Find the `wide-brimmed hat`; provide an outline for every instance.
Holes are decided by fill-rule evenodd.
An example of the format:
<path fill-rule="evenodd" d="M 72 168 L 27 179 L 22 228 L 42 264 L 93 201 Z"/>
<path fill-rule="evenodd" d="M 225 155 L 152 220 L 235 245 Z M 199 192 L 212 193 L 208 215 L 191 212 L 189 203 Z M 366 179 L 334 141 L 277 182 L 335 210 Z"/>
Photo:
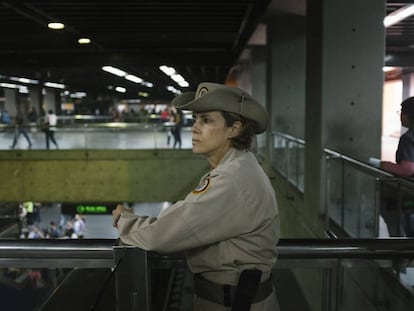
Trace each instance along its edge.
<path fill-rule="evenodd" d="M 187 92 L 179 95 L 172 102 L 176 108 L 183 110 L 189 110 L 197 112 L 212 111 L 223 111 L 235 113 L 247 119 L 255 121 L 257 125 L 256 134 L 262 133 L 267 129 L 269 118 L 265 108 L 253 98 L 245 91 L 239 88 L 226 86 L 221 84 L 205 82 L 199 84 L 196 92 Z"/>

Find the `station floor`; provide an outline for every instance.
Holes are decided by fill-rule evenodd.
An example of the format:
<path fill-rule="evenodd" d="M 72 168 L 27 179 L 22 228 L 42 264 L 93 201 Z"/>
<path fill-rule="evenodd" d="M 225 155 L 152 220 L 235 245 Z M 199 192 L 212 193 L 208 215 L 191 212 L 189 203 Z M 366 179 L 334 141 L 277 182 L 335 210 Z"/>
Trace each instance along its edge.
<path fill-rule="evenodd" d="M 172 148 L 174 143 L 172 135 L 168 140 L 169 129 L 155 128 L 150 127 L 139 131 L 117 128 L 109 129 L 107 128 L 98 130 L 95 128 L 58 129 L 55 134 L 55 139 L 60 149 L 149 149 Z M 28 134 L 32 144 L 32 150 L 46 150 L 46 144 L 45 133 L 38 131 L 36 128 L 28 129 Z M 0 133 L 0 150 L 9 150 L 13 142 L 14 134 L 14 130 L 7 130 Z M 187 149 L 191 149 L 191 133 L 190 128 L 183 128 L 181 137 L 182 139 L 182 148 Z M 18 139 L 15 149 L 24 150 L 28 149 L 28 143 L 25 137 L 21 134 Z M 57 149 L 51 141 L 50 141 L 50 149 Z"/>
<path fill-rule="evenodd" d="M 92 215 L 84 214 L 83 217 L 85 221 L 85 230 L 84 239 L 114 239 L 118 238 L 117 230 L 112 225 L 112 218 L 110 214 Z M 58 202 L 50 205 L 43 205 L 40 209 L 40 221 L 35 224 L 41 230 L 48 228 L 51 221 L 58 224 L 62 216 L 60 205 Z M 137 203 L 131 204 L 127 203 L 123 203 L 125 206 L 133 208 L 134 214 L 146 215 L 154 217 L 157 217 L 161 210 L 170 206 L 171 202 L 152 202 L 148 203 Z M 70 220 L 75 215 L 63 215 L 66 220 Z"/>

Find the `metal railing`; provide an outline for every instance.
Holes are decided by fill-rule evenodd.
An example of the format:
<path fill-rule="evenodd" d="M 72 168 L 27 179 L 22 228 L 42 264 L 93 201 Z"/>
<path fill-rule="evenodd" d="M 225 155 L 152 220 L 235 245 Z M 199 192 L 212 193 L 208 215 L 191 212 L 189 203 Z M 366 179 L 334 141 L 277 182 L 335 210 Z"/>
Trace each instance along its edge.
<path fill-rule="evenodd" d="M 77 268 L 110 268 L 115 275 L 116 297 L 117 310 L 151 310 L 151 303 L 149 298 L 151 294 L 151 283 L 150 271 L 151 267 L 166 267 L 170 268 L 183 265 L 184 259 L 182 255 L 162 255 L 141 250 L 135 247 L 127 246 L 117 246 L 115 240 L 0 240 L 0 267 L 41 267 L 54 268 L 58 267 Z M 321 298 L 323 302 L 320 310 L 335 310 L 340 299 L 339 295 L 346 289 L 343 284 L 344 280 L 341 276 L 344 268 L 355 267 L 374 267 L 391 269 L 395 271 L 402 267 L 409 267 L 414 266 L 414 240 L 410 239 L 281 239 L 277 247 L 278 253 L 278 261 L 274 269 L 288 269 L 317 268 L 322 271 Z M 94 286 L 102 286 L 101 283 Z"/>
<path fill-rule="evenodd" d="M 386 172 L 365 162 L 357 160 L 329 149 L 324 149 L 325 159 L 324 165 L 326 176 L 324 180 L 325 206 L 326 223 L 328 227 L 333 221 L 343 232 L 352 237 L 367 238 L 395 236 L 414 236 L 414 184 L 413 180 L 396 176 Z M 304 154 L 305 142 L 292 136 L 277 132 L 273 132 L 274 144 L 272 148 L 272 166 L 285 178 L 287 183 L 297 188 L 300 192 L 304 193 L 305 161 Z"/>
<path fill-rule="evenodd" d="M 396 176 L 363 162 L 325 148 L 326 162 L 326 210 L 327 220 L 334 221 L 346 232 L 353 237 L 369 238 L 381 236 L 411 236 L 412 232 L 407 231 L 407 224 L 404 219 L 410 208 L 414 207 L 414 181 Z"/>
<path fill-rule="evenodd" d="M 286 134 L 275 131 L 272 132 L 273 142 L 271 160 L 272 166 L 283 176 L 285 176 L 286 180 L 300 191 L 304 192 L 305 157 L 304 153 L 305 147 L 305 141 L 287 134 Z"/>

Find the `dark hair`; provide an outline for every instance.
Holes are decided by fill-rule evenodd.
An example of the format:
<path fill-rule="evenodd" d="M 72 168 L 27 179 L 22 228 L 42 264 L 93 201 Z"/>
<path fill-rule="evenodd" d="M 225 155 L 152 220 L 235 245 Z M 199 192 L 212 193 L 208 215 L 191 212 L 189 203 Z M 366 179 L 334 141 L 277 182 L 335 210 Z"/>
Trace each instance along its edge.
<path fill-rule="evenodd" d="M 235 121 L 240 121 L 242 125 L 241 131 L 239 135 L 235 137 L 231 138 L 232 146 L 236 149 L 241 150 L 245 150 L 250 148 L 254 139 L 257 127 L 257 125 L 255 121 L 247 119 L 237 114 L 229 112 L 224 111 L 220 111 L 222 115 L 225 120 L 226 126 L 228 127 L 232 126 Z"/>
<path fill-rule="evenodd" d="M 409 117 L 410 121 L 410 123 L 414 123 L 414 97 L 410 97 L 406 99 L 401 103 L 401 112 Z"/>

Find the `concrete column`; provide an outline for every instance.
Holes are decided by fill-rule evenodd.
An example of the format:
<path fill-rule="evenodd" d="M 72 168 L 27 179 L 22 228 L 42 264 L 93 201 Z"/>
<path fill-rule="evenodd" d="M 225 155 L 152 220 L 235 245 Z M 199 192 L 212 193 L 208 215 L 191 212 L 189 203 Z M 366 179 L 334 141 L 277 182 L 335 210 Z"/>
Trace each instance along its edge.
<path fill-rule="evenodd" d="M 268 50 L 267 61 L 268 65 L 267 82 L 267 90 L 269 104 L 272 108 L 271 115 L 272 130 L 274 130 L 303 139 L 305 130 L 304 128 L 305 98 L 305 62 L 306 58 L 305 49 L 306 40 L 305 23 L 305 18 L 301 16 L 296 17 L 278 17 L 268 22 L 267 27 L 267 42 Z"/>
<path fill-rule="evenodd" d="M 366 162 L 369 157 L 380 157 L 381 145 L 381 116 L 383 77 L 382 69 L 384 62 L 385 32 L 383 24 L 385 8 L 385 0 L 369 0 L 365 1 L 355 0 L 346 1 L 336 0 L 325 0 L 321 1 L 307 1 L 307 35 L 306 106 L 305 135 L 306 145 L 305 164 L 306 168 L 305 183 L 305 202 L 313 212 L 323 210 L 324 206 L 325 171 L 323 149 L 326 147 Z"/>
<path fill-rule="evenodd" d="M 56 114 L 60 114 L 61 112 L 60 90 L 56 89 L 51 89 L 47 88 L 45 92 L 44 98 L 43 107 L 46 113 L 49 109 L 50 109 L 54 111 Z"/>
<path fill-rule="evenodd" d="M 17 109 L 19 102 L 19 93 L 18 89 L 8 88 L 4 88 L 5 98 L 5 110 L 7 110 L 10 116 L 10 117 L 14 117 L 16 115 Z"/>
<path fill-rule="evenodd" d="M 266 53 L 266 46 L 253 46 L 250 48 L 251 56 L 251 62 L 250 66 L 251 78 L 251 90 L 252 96 L 265 106 L 269 114 L 270 114 L 269 108 L 267 104 L 266 91 L 267 84 L 266 75 L 266 68 L 267 64 Z M 270 145 L 266 143 L 267 136 L 270 136 L 272 128 L 270 124 L 267 133 L 261 134 L 257 136 L 258 149 L 265 153 L 269 157 L 268 150 L 263 150 Z"/>
<path fill-rule="evenodd" d="M 42 89 L 40 86 L 36 85 L 37 86 L 30 86 L 29 89 L 29 98 L 31 107 L 36 111 L 37 115 L 40 115 L 42 111 L 42 102 L 43 100 Z"/>

